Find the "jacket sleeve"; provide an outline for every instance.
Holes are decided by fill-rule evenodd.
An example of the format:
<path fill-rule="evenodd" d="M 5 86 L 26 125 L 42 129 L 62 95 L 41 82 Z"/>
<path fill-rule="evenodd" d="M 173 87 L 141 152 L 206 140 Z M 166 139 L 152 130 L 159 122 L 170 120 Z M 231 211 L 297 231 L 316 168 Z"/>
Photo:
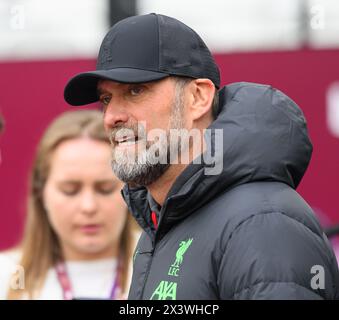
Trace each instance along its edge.
<path fill-rule="evenodd" d="M 217 282 L 221 299 L 335 299 L 336 290 L 334 281 L 337 281 L 334 267 L 334 256 L 326 238 L 315 233 L 302 223 L 280 212 L 270 212 L 251 216 L 237 226 L 225 242 L 217 276 Z"/>

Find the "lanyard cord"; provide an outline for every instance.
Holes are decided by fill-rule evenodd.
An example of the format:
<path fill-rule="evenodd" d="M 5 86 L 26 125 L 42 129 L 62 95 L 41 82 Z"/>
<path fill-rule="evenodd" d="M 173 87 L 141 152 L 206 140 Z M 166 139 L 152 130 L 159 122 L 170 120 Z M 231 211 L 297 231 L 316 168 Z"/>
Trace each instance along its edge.
<path fill-rule="evenodd" d="M 71 284 L 65 263 L 61 261 L 56 264 L 55 269 L 56 269 L 57 277 L 63 292 L 63 299 L 66 300 L 71 300 L 74 298 Z M 121 267 L 122 261 L 119 257 L 116 269 L 116 273 L 115 278 L 113 282 L 112 287 L 110 294 L 109 299 L 113 300 L 118 299 L 118 298 L 120 294 L 120 286 L 122 266 Z"/>

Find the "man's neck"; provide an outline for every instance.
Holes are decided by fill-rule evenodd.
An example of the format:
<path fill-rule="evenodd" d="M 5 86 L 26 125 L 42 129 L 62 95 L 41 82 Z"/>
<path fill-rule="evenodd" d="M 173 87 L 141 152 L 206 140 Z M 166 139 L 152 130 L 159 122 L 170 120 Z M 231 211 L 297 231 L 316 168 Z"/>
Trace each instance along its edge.
<path fill-rule="evenodd" d="M 186 164 L 175 164 L 170 166 L 168 169 L 161 177 L 151 184 L 147 186 L 147 188 L 151 194 L 154 200 L 162 207 L 170 190 L 176 179 L 184 170 L 188 165 Z"/>

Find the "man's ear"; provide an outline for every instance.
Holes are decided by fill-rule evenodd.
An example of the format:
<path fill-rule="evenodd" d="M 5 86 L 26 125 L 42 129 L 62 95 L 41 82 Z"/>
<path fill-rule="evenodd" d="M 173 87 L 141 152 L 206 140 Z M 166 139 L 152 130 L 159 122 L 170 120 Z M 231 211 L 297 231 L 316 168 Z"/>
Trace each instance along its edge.
<path fill-rule="evenodd" d="M 190 117 L 192 121 L 198 121 L 206 115 L 210 115 L 212 120 L 212 103 L 216 89 L 213 83 L 210 79 L 200 78 L 194 80 L 190 82 L 189 91 L 189 101 L 190 99 L 189 107 Z"/>

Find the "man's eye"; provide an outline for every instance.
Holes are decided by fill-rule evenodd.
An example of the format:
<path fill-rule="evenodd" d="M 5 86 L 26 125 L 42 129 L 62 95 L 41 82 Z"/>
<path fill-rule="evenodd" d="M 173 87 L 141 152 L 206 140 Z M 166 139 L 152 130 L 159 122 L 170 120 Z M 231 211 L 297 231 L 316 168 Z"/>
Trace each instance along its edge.
<path fill-rule="evenodd" d="M 130 92 L 132 96 L 136 96 L 141 94 L 143 91 L 143 87 L 141 86 L 134 86 L 130 88 Z"/>
<path fill-rule="evenodd" d="M 105 96 L 104 96 L 100 98 L 101 103 L 105 105 L 106 106 L 108 105 L 111 99 L 111 96 L 107 96 L 109 95 Z"/>

